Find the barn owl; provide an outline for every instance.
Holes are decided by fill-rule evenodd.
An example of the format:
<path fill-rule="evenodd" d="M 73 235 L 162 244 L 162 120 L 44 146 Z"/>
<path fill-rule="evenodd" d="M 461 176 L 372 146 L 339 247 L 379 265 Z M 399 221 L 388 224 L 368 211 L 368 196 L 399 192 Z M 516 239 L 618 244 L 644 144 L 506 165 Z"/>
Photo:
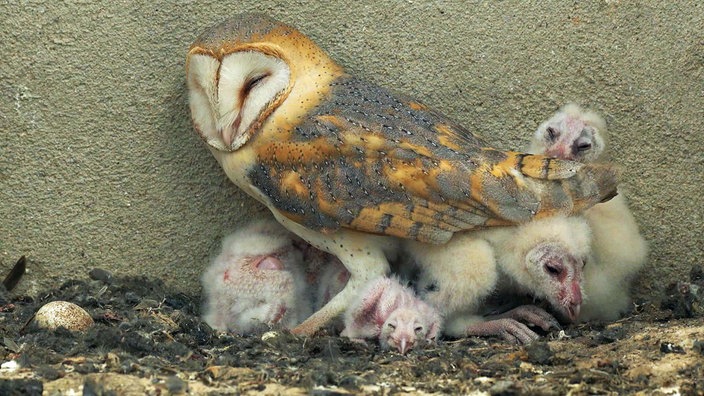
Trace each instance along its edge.
<path fill-rule="evenodd" d="M 630 281 L 646 262 L 648 251 L 647 243 L 641 235 L 635 219 L 628 207 L 624 194 L 620 194 L 612 200 L 596 205 L 584 213 L 593 235 L 592 249 L 593 257 L 585 270 L 585 287 L 587 298 L 584 302 L 578 321 L 586 321 L 594 319 L 605 320 L 615 320 L 630 307 Z M 560 158 L 585 162 L 602 161 L 606 147 L 606 123 L 598 114 L 585 110 L 574 104 L 568 104 L 539 126 L 532 138 L 529 150 L 531 153 L 552 155 Z"/>
<path fill-rule="evenodd" d="M 312 302 L 305 276 L 305 266 L 302 252 L 294 246 L 295 235 L 291 234 L 276 222 L 263 220 L 252 224 L 224 238 L 220 254 L 214 259 L 201 277 L 205 302 L 203 318 L 212 328 L 239 334 L 249 334 L 274 327 L 283 328 L 292 328 L 312 313 Z"/>
<path fill-rule="evenodd" d="M 579 212 L 614 196 L 618 179 L 614 168 L 608 165 L 588 165 L 490 148 L 481 138 L 415 100 L 371 84 L 347 74 L 323 50 L 296 29 L 262 15 L 241 14 L 208 29 L 195 40 L 187 54 L 186 69 L 190 108 L 194 127 L 232 182 L 268 207 L 280 223 L 313 246 L 337 256 L 351 274 L 347 286 L 328 303 L 292 331 L 299 334 L 311 334 L 345 309 L 364 284 L 388 272 L 388 256 L 397 253 L 400 238 L 440 244 L 447 242 L 455 232 L 476 228 L 520 223 L 561 213 Z"/>
<path fill-rule="evenodd" d="M 601 156 L 605 149 L 605 142 L 606 124 L 602 117 L 591 111 L 584 110 L 575 104 L 567 104 L 549 119 L 541 124 L 534 134 L 529 147 L 528 152 L 535 154 L 543 154 L 558 158 L 583 162 L 593 162 Z"/>
<path fill-rule="evenodd" d="M 584 262 L 589 253 L 590 231 L 584 219 L 580 217 L 553 216 L 516 226 L 458 233 L 444 246 L 425 246 L 407 242 L 408 254 L 420 270 L 416 286 L 421 297 L 439 310 L 443 314 L 445 334 L 454 337 L 471 335 L 482 336 L 495 335 L 517 343 L 530 343 L 539 336 L 522 322 L 540 327 L 545 330 L 559 327 L 557 320 L 550 314 L 538 307 L 530 305 L 520 306 L 497 315 L 486 315 L 486 299 L 493 295 L 514 295 L 525 294 L 548 301 L 554 311 L 565 319 L 574 320 L 579 314 L 582 302 L 583 276 Z"/>
<path fill-rule="evenodd" d="M 397 278 L 380 277 L 369 284 L 353 301 L 349 308 L 345 311 L 344 318 L 345 327 L 341 335 L 354 339 L 378 338 L 379 342 L 383 349 L 394 348 L 404 354 L 419 344 L 424 345 L 435 342 L 440 333 L 441 319 L 439 313 L 431 306 L 416 296 L 412 289 L 401 284 Z"/>

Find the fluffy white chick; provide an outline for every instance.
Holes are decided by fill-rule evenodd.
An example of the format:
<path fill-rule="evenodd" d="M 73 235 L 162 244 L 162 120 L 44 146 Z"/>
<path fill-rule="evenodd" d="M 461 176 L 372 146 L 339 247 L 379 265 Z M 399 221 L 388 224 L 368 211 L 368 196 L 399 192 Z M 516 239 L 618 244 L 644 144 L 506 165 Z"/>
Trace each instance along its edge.
<path fill-rule="evenodd" d="M 484 231 L 481 236 L 487 239 L 494 248 L 500 276 L 495 293 L 502 295 L 506 293 L 528 295 L 540 299 L 545 299 L 559 316 L 570 321 L 575 321 L 580 313 L 583 300 L 583 272 L 585 263 L 590 255 L 591 231 L 584 217 L 572 217 L 556 216 L 530 222 L 520 226 Z"/>
<path fill-rule="evenodd" d="M 271 219 L 253 223 L 224 238 L 221 253 L 214 259 L 201 278 L 205 300 L 203 319 L 214 329 L 230 331 L 239 334 L 249 334 L 273 327 L 291 328 L 303 321 L 312 311 L 312 305 L 306 283 L 303 259 L 303 253 L 294 244 L 296 237 Z"/>
<path fill-rule="evenodd" d="M 404 354 L 418 345 L 433 343 L 439 335 L 441 320 L 439 313 L 431 306 L 418 298 L 410 288 L 401 284 L 397 278 L 379 277 L 368 285 L 345 312 L 344 317 L 345 328 L 341 335 L 357 340 L 378 338 L 380 344 L 383 349 L 393 348 Z"/>
<path fill-rule="evenodd" d="M 641 235 L 636 221 L 628 207 L 623 191 L 619 187 L 619 195 L 607 202 L 595 205 L 584 213 L 593 235 L 592 248 L 593 255 L 589 265 L 585 269 L 585 288 L 588 298 L 584 302 L 578 321 L 599 320 L 615 320 L 632 305 L 629 291 L 631 281 L 647 261 L 648 251 L 648 244 Z M 605 156 L 607 131 L 605 121 L 596 113 L 586 110 L 574 104 L 568 104 L 539 126 L 533 136 L 528 152 L 535 154 L 543 154 L 587 163 L 603 160 Z"/>
<path fill-rule="evenodd" d="M 407 244 L 408 253 L 420 268 L 417 286 L 420 296 L 443 313 L 445 334 L 454 337 L 473 335 L 480 336 L 498 336 L 510 341 L 525 344 L 537 339 L 538 335 L 522 322 L 540 327 L 545 330 L 560 327 L 554 317 L 542 309 L 531 305 L 520 306 L 498 315 L 484 316 L 486 298 L 494 294 L 528 294 L 536 298 L 545 298 L 560 315 L 573 320 L 579 312 L 582 301 L 582 275 L 583 259 L 589 252 L 589 230 L 583 218 L 557 216 L 553 218 L 538 220 L 519 226 L 498 228 L 486 231 L 456 234 L 448 244 L 438 247 Z"/>
<path fill-rule="evenodd" d="M 405 270 L 412 266 L 418 271 L 415 286 L 419 296 L 438 310 L 444 318 L 451 319 L 459 313 L 478 312 L 484 299 L 495 289 L 498 278 L 498 273 L 493 247 L 474 232 L 456 233 L 446 245 L 407 243 L 405 247 L 409 257 L 399 268 Z M 404 276 L 413 277 L 405 272 Z"/>
<path fill-rule="evenodd" d="M 542 154 L 562 159 L 583 162 L 594 162 L 604 153 L 606 146 L 606 124 L 602 117 L 591 111 L 585 110 L 575 104 L 570 103 L 564 106 L 549 119 L 541 124 L 533 135 L 528 152 L 535 154 Z"/>
<path fill-rule="evenodd" d="M 580 321 L 598 320 L 611 321 L 617 319 L 631 308 L 630 288 L 632 280 L 647 262 L 648 252 L 648 244 L 640 233 L 636 220 L 630 211 L 623 195 L 619 195 L 607 203 L 600 204 L 588 210 L 585 215 L 593 235 L 591 265 L 585 266 L 585 290 L 588 297 L 584 302 L 582 311 L 578 319 Z"/>

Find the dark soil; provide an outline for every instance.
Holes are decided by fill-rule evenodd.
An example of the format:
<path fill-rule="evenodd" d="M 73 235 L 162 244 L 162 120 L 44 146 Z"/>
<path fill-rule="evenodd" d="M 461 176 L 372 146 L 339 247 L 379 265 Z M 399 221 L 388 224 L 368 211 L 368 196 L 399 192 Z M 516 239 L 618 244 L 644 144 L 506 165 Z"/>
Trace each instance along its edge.
<path fill-rule="evenodd" d="M 704 326 L 700 272 L 694 269 L 691 281 L 667 286 L 662 295 L 635 305 L 633 313 L 613 324 L 594 323 L 573 326 L 545 335 L 544 339 L 524 347 L 507 344 L 501 340 L 473 338 L 443 341 L 436 346 L 412 351 L 406 356 L 327 334 L 305 338 L 282 331 L 243 337 L 215 332 L 199 319 L 200 299 L 171 290 L 160 281 L 146 278 L 117 278 L 102 270 L 91 271 L 91 281 L 74 280 L 34 297 L 0 295 L 0 327 L 4 348 L 0 349 L 0 394 L 68 394 L 72 392 L 90 395 L 157 394 L 359 394 L 411 394 L 434 393 L 457 394 L 627 394 L 642 391 L 648 394 L 704 394 Z M 60 329 L 53 331 L 40 329 L 31 319 L 42 304 L 61 299 L 79 304 L 90 313 L 96 323 L 83 333 Z"/>

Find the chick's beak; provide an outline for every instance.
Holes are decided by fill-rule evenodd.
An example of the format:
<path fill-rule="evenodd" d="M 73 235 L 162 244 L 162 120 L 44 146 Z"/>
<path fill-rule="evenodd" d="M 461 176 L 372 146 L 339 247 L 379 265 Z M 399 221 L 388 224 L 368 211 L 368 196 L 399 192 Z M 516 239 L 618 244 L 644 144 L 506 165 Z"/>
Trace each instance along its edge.
<path fill-rule="evenodd" d="M 568 317 L 571 322 L 575 322 L 577 319 L 579 315 L 581 308 L 581 304 L 577 304 L 571 303 L 567 308 Z"/>
<path fill-rule="evenodd" d="M 581 309 L 582 299 L 581 287 L 579 283 L 575 281 L 571 285 L 571 298 L 568 302 L 566 307 L 567 311 L 568 317 L 570 321 L 575 322 L 579 315 Z"/>
<path fill-rule="evenodd" d="M 407 351 L 408 350 L 407 347 L 408 345 L 407 340 L 405 337 L 400 340 L 399 349 L 400 353 L 404 355 Z"/>

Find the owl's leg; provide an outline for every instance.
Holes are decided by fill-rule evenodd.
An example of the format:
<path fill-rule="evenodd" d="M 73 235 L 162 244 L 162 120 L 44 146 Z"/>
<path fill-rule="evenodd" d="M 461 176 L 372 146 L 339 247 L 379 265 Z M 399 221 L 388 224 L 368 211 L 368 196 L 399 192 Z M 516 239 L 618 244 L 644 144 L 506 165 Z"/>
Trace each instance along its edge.
<path fill-rule="evenodd" d="M 543 309 L 534 305 L 522 305 L 503 313 L 490 317 L 493 319 L 501 319 L 506 318 L 523 321 L 531 325 L 539 326 L 541 328 L 546 331 L 551 328 L 560 329 L 561 327 L 558 321 L 553 316 Z"/>
<path fill-rule="evenodd" d="M 526 325 L 513 318 L 488 318 L 480 315 L 470 314 L 459 314 L 447 318 L 443 332 L 447 336 L 455 338 L 461 338 L 469 336 L 485 337 L 490 336 L 496 336 L 515 344 L 528 344 L 538 339 L 539 335 L 533 331 Z"/>
<path fill-rule="evenodd" d="M 528 344 L 538 339 L 539 335 L 530 329 L 524 324 L 514 319 L 508 318 L 502 318 L 473 324 L 465 328 L 465 334 L 469 336 L 498 336 L 507 341 L 518 344 Z"/>
<path fill-rule="evenodd" d="M 354 231 L 342 229 L 332 234 L 325 234 L 308 229 L 282 216 L 275 213 L 275 216 L 280 223 L 316 248 L 326 251 L 336 256 L 348 270 L 350 274 L 349 280 L 344 288 L 320 309 L 292 330 L 293 334 L 311 335 L 324 326 L 347 309 L 361 292 L 363 288 L 373 280 L 389 273 L 389 264 L 384 251 L 396 243 L 388 238 L 372 236 Z"/>
<path fill-rule="evenodd" d="M 327 303 L 302 323 L 292 330 L 293 334 L 311 335 L 324 326 L 347 309 L 362 291 L 364 287 L 368 285 L 371 280 L 386 275 L 389 271 L 389 264 L 381 251 L 375 252 L 369 251 L 369 255 L 358 260 L 351 261 L 341 260 L 348 269 L 350 273 L 349 279 L 344 288 Z"/>

